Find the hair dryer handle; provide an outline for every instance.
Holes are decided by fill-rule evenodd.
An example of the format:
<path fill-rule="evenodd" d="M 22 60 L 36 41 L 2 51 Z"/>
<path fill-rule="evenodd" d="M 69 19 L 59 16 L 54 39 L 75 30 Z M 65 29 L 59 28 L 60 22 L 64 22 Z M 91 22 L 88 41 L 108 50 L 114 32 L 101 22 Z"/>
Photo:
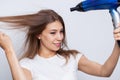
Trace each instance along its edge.
<path fill-rule="evenodd" d="M 118 9 L 110 9 L 109 11 L 112 18 L 112 20 L 114 28 L 115 30 L 118 26 L 117 27 L 118 23 L 120 23 L 120 15 L 118 11 L 116 10 Z M 119 46 L 120 48 L 120 40 L 117 41 Z"/>

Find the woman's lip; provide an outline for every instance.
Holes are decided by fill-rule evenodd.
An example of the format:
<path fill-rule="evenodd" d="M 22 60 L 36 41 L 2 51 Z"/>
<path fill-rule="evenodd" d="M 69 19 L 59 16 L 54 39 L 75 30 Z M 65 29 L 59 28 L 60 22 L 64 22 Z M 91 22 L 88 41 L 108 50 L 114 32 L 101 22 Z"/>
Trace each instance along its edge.
<path fill-rule="evenodd" d="M 61 43 L 55 43 L 56 46 L 59 47 L 61 46 Z"/>

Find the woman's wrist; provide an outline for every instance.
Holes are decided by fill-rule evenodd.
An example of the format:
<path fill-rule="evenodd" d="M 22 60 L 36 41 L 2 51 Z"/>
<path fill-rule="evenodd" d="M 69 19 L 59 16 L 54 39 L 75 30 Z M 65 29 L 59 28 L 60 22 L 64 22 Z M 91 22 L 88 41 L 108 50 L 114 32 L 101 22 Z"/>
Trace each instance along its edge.
<path fill-rule="evenodd" d="M 9 55 L 11 55 L 15 53 L 12 47 L 10 47 L 5 49 L 4 49 L 6 56 Z"/>

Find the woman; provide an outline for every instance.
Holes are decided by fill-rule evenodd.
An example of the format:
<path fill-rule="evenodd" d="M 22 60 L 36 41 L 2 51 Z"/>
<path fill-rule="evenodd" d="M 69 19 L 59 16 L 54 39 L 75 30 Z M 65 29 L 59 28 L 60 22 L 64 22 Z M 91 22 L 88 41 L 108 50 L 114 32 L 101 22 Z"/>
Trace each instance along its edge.
<path fill-rule="evenodd" d="M 102 76 L 107 77 L 111 75 L 117 63 L 120 53 L 120 49 L 116 41 L 115 44 L 113 51 L 111 55 L 103 65 L 101 65 L 95 62 L 89 60 L 81 53 L 75 50 L 71 50 L 67 49 L 67 46 L 65 38 L 65 27 L 64 22 L 61 16 L 54 11 L 52 10 L 42 10 L 35 14 L 34 14 L 18 16 L 6 17 L 2 17 L 1 16 L 0 21 L 5 22 L 11 23 L 16 25 L 12 26 L 15 28 L 27 28 L 26 39 L 25 46 L 26 44 L 26 50 L 22 58 L 19 63 L 17 58 L 10 39 L 7 35 L 1 32 L 0 33 L 0 45 L 4 50 L 5 51 L 8 62 L 9 63 L 12 74 L 14 80 L 77 80 L 77 75 L 76 77 L 77 70 L 79 70 L 85 72 L 85 73 L 97 76 Z M 120 40 L 120 28 L 118 28 L 114 30 L 114 36 L 115 40 Z"/>

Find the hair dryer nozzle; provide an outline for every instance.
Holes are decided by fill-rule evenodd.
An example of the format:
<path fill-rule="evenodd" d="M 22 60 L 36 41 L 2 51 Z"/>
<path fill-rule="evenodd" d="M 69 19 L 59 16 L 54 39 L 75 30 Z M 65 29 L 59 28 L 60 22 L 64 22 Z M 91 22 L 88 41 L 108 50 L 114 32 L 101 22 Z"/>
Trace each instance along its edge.
<path fill-rule="evenodd" d="M 82 5 L 82 3 L 79 3 L 77 6 L 70 8 L 70 11 L 84 11 Z"/>
<path fill-rule="evenodd" d="M 73 7 L 71 8 L 70 9 L 71 12 L 77 10 L 76 7 Z"/>
<path fill-rule="evenodd" d="M 81 7 L 77 6 L 75 7 L 70 8 L 70 11 L 84 11 Z"/>

